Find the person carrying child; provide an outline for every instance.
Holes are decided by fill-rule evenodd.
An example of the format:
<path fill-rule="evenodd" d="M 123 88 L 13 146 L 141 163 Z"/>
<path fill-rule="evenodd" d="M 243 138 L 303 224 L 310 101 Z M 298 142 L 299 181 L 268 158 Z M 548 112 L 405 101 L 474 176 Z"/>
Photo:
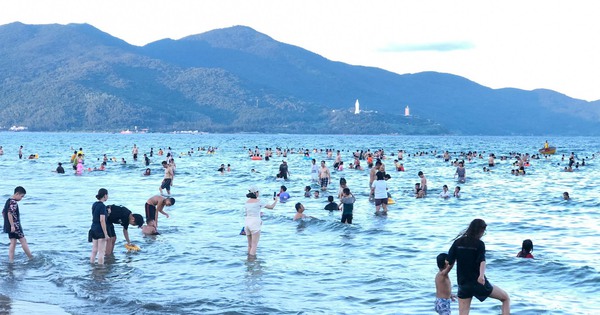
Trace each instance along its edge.
<path fill-rule="evenodd" d="M 341 222 L 343 223 L 352 224 L 353 214 L 353 204 L 354 204 L 356 200 L 352 193 L 351 193 L 349 188 L 344 188 L 343 193 L 341 200 L 340 209 L 343 210 L 342 215 Z"/>

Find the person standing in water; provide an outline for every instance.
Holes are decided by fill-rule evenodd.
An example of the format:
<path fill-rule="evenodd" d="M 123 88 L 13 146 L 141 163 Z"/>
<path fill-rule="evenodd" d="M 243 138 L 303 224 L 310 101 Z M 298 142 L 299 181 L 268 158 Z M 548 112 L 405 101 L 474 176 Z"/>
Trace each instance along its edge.
<path fill-rule="evenodd" d="M 106 219 L 108 215 L 104 202 L 108 199 L 108 190 L 101 188 L 96 196 L 97 201 L 92 205 L 92 224 L 89 232 L 88 241 L 93 243 L 92 251 L 90 257 L 90 263 L 94 264 L 96 260 L 96 256 L 98 256 L 98 264 L 103 265 L 104 263 L 106 247 L 109 235 L 107 229 Z"/>
<path fill-rule="evenodd" d="M 163 210 L 165 206 L 169 207 L 175 204 L 175 199 L 170 197 L 168 198 L 159 195 L 155 195 L 147 200 L 145 207 L 146 221 L 147 225 L 151 225 L 157 228 L 158 214 L 159 212 L 169 218 L 169 214 Z"/>
<path fill-rule="evenodd" d="M 129 225 L 133 225 L 139 227 L 137 228 L 142 228 L 144 221 L 143 217 L 138 214 L 133 214 L 130 210 L 125 207 L 116 205 L 107 206 L 108 217 L 107 218 L 107 229 L 109 237 L 107 240 L 106 253 L 107 256 L 112 254 L 114 249 L 115 244 L 117 239 L 114 224 L 120 224 L 123 228 L 123 234 L 126 241 L 128 245 L 133 245 L 129 238 L 128 229 Z"/>
<path fill-rule="evenodd" d="M 261 214 L 261 208 L 274 209 L 277 203 L 277 198 L 273 198 L 274 200 L 272 204 L 266 204 L 266 202 L 259 199 L 260 194 L 258 188 L 254 185 L 249 187 L 249 192 L 246 196 L 248 199 L 245 204 L 245 210 L 246 214 L 244 226 L 244 230 L 246 234 L 248 243 L 248 251 L 247 253 L 249 258 L 255 258 L 258 244 L 260 239 L 262 223 Z"/>
<path fill-rule="evenodd" d="M 163 160 L 162 165 L 165 170 L 165 172 L 163 180 L 159 189 L 161 196 L 163 193 L 163 189 L 166 189 L 167 195 L 170 195 L 170 188 L 173 184 L 174 174 L 173 170 L 169 164 L 165 161 L 164 162 Z"/>
<path fill-rule="evenodd" d="M 137 161 L 138 155 L 138 148 L 135 143 L 133 146 L 132 153 L 134 162 L 135 161 Z"/>
<path fill-rule="evenodd" d="M 473 296 L 482 302 L 488 297 L 500 300 L 502 304 L 501 310 L 503 315 L 510 314 L 510 299 L 508 294 L 498 286 L 492 286 L 485 276 L 486 263 L 485 254 L 485 245 L 481 238 L 485 233 L 487 225 L 483 219 L 474 219 L 466 230 L 458 235 L 451 247 L 446 260 L 451 270 L 455 262 L 457 263 L 457 275 L 459 306 L 459 314 L 468 314 Z"/>
<path fill-rule="evenodd" d="M 18 203 L 25 196 L 26 192 L 24 188 L 19 186 L 14 189 L 14 193 L 6 202 L 2 212 L 4 221 L 3 231 L 8 234 L 10 243 L 9 248 L 9 263 L 13 263 L 17 240 L 19 241 L 23 250 L 30 260 L 33 258 L 31 253 L 21 225 Z"/>

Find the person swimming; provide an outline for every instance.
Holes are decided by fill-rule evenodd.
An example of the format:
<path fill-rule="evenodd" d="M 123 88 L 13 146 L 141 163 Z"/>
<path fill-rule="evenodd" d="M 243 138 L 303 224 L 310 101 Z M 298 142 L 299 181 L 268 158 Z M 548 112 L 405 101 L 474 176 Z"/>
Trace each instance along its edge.
<path fill-rule="evenodd" d="M 522 242 L 522 248 L 517 255 L 517 257 L 524 258 L 534 258 L 534 257 L 531 253 L 533 250 L 533 244 L 531 240 L 529 239 L 527 239 Z"/>

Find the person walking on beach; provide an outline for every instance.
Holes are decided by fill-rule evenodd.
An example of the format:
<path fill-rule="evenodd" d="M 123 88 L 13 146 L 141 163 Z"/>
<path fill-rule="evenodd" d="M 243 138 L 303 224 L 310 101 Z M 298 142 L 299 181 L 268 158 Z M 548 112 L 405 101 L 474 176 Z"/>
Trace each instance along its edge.
<path fill-rule="evenodd" d="M 157 228 L 158 214 L 159 212 L 169 218 L 169 214 L 163 210 L 165 206 L 169 207 L 175 204 L 175 199 L 171 197 L 166 198 L 159 195 L 155 195 L 147 200 L 145 204 L 146 224 L 151 225 Z"/>
<path fill-rule="evenodd" d="M 107 242 L 109 236 L 108 235 L 106 219 L 108 215 L 104 202 L 108 199 L 108 190 L 101 188 L 96 196 L 97 201 L 92 205 L 92 224 L 89 232 L 88 241 L 93 243 L 92 251 L 90 257 L 90 263 L 94 264 L 96 260 L 96 256 L 98 256 L 98 264 L 103 266 L 104 262 Z"/>
<path fill-rule="evenodd" d="M 255 258 L 258 244 L 260 239 L 262 223 L 261 214 L 261 208 L 274 209 L 277 203 L 277 198 L 272 198 L 274 199 L 273 203 L 269 205 L 259 199 L 260 194 L 258 188 L 253 185 L 248 188 L 249 193 L 245 196 L 249 199 L 245 202 L 245 217 L 244 230 L 246 234 L 248 243 L 248 251 L 247 253 L 249 258 Z"/>
<path fill-rule="evenodd" d="M 13 194 L 6 202 L 2 212 L 4 221 L 3 231 L 8 234 L 10 243 L 9 248 L 9 263 L 14 263 L 14 256 L 17 240 L 19 241 L 23 250 L 30 260 L 33 258 L 31 253 L 21 225 L 18 203 L 25 196 L 26 192 L 24 188 L 19 186 L 14 189 Z"/>
<path fill-rule="evenodd" d="M 165 170 L 165 172 L 163 180 L 159 189 L 161 196 L 163 193 L 163 189 L 166 189 L 167 195 L 170 195 L 170 188 L 173 184 L 174 174 L 172 167 L 165 161 L 164 162 L 163 160 L 162 165 Z"/>
<path fill-rule="evenodd" d="M 451 269 L 456 261 L 457 265 L 457 275 L 459 306 L 459 314 L 469 314 L 471 302 L 474 295 L 481 303 L 488 297 L 500 300 L 502 303 L 502 315 L 510 314 L 510 299 L 507 293 L 498 286 L 492 286 L 485 276 L 486 263 L 485 254 L 485 245 L 481 238 L 485 233 L 487 225 L 483 219 L 474 219 L 466 230 L 457 236 L 450 249 L 446 261 Z"/>

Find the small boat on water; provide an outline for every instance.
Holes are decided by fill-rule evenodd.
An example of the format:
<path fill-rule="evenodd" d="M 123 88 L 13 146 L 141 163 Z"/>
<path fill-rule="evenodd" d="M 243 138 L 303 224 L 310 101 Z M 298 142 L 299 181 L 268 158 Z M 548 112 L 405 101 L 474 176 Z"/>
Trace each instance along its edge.
<path fill-rule="evenodd" d="M 552 155 L 556 153 L 556 147 L 549 147 L 547 148 L 543 148 L 538 150 L 539 153 L 541 154 L 548 155 Z"/>

